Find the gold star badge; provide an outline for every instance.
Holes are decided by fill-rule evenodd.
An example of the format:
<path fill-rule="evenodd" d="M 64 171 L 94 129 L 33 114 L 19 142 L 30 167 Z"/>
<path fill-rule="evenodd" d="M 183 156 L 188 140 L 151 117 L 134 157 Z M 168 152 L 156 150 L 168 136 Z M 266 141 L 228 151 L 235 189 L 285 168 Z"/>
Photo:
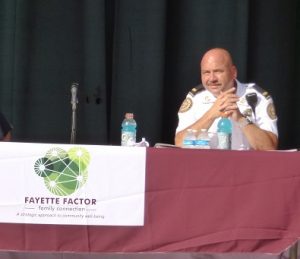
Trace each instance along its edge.
<path fill-rule="evenodd" d="M 250 109 L 246 109 L 243 113 L 244 116 L 247 117 L 251 117 L 252 115 L 252 109 L 248 108 Z"/>
<path fill-rule="evenodd" d="M 211 99 L 210 96 L 205 96 L 204 99 L 204 103 L 209 103 L 213 101 Z"/>

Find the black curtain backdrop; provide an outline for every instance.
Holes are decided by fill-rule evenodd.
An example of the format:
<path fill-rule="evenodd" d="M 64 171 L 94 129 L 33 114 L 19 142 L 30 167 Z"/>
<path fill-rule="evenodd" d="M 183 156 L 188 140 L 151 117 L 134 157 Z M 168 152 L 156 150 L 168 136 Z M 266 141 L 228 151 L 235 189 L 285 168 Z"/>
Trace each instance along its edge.
<path fill-rule="evenodd" d="M 152 146 L 158 142 L 173 143 L 177 120 L 177 111 L 186 94 L 191 88 L 199 83 L 199 61 L 204 52 L 211 47 L 224 47 L 230 51 L 239 70 L 239 80 L 243 82 L 255 82 L 270 92 L 274 98 L 279 119 L 280 149 L 300 147 L 299 82 L 298 76 L 300 56 L 299 50 L 300 28 L 300 0 L 117 0 L 0 0 L 0 108 L 14 126 L 13 141 L 64 143 L 70 143 L 71 121 L 70 87 L 73 82 L 79 82 L 79 100 L 77 114 L 77 144 L 109 144 L 118 145 L 120 141 L 120 125 L 125 112 L 134 112 L 138 125 L 138 140 L 145 136 Z"/>

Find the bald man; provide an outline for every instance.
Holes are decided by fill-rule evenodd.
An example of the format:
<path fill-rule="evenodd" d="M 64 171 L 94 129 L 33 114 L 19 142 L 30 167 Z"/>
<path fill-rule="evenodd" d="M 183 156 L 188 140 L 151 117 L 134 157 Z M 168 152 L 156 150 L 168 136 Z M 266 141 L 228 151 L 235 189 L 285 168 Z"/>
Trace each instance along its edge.
<path fill-rule="evenodd" d="M 278 143 L 277 117 L 275 111 L 273 100 L 267 92 L 253 83 L 243 84 L 237 80 L 237 69 L 233 62 L 230 54 L 227 50 L 220 48 L 214 48 L 205 53 L 200 63 L 200 69 L 202 85 L 195 87 L 188 93 L 179 110 L 178 115 L 178 124 L 175 137 L 175 145 L 182 146 L 184 137 L 188 129 L 192 129 L 199 131 L 206 128 L 209 132 L 217 132 L 217 123 L 222 116 L 230 118 L 232 125 L 232 149 L 241 149 L 241 147 L 248 149 L 261 150 L 272 150 L 277 149 Z"/>

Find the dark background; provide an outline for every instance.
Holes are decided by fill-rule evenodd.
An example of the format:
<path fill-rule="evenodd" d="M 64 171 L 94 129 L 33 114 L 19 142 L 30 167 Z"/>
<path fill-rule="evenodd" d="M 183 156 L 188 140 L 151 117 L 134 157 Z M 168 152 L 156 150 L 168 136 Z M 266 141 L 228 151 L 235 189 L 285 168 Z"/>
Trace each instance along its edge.
<path fill-rule="evenodd" d="M 94 144 L 120 144 L 120 125 L 125 112 L 134 112 L 138 125 L 138 140 L 145 136 L 152 146 L 157 142 L 173 143 L 174 135 L 177 123 L 177 112 L 181 103 L 190 89 L 199 83 L 199 61 L 204 52 L 211 47 L 224 47 L 230 51 L 239 70 L 239 80 L 243 82 L 255 82 L 270 92 L 275 102 L 279 121 L 280 148 L 300 147 L 299 83 L 299 75 L 300 1 L 293 0 L 111 0 L 0 0 L 0 108 L 14 126 L 13 141 L 64 143 L 70 143 L 71 120 L 70 87 L 73 82 L 79 82 L 79 99 L 77 115 L 77 143 Z"/>

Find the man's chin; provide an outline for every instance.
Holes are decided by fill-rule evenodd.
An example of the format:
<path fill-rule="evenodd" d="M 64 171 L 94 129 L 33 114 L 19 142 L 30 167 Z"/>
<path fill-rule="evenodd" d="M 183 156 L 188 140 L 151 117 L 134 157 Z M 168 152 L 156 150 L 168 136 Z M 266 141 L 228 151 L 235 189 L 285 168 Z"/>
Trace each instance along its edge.
<path fill-rule="evenodd" d="M 209 88 L 209 90 L 214 96 L 218 96 L 220 93 L 220 89 L 218 88 Z"/>

